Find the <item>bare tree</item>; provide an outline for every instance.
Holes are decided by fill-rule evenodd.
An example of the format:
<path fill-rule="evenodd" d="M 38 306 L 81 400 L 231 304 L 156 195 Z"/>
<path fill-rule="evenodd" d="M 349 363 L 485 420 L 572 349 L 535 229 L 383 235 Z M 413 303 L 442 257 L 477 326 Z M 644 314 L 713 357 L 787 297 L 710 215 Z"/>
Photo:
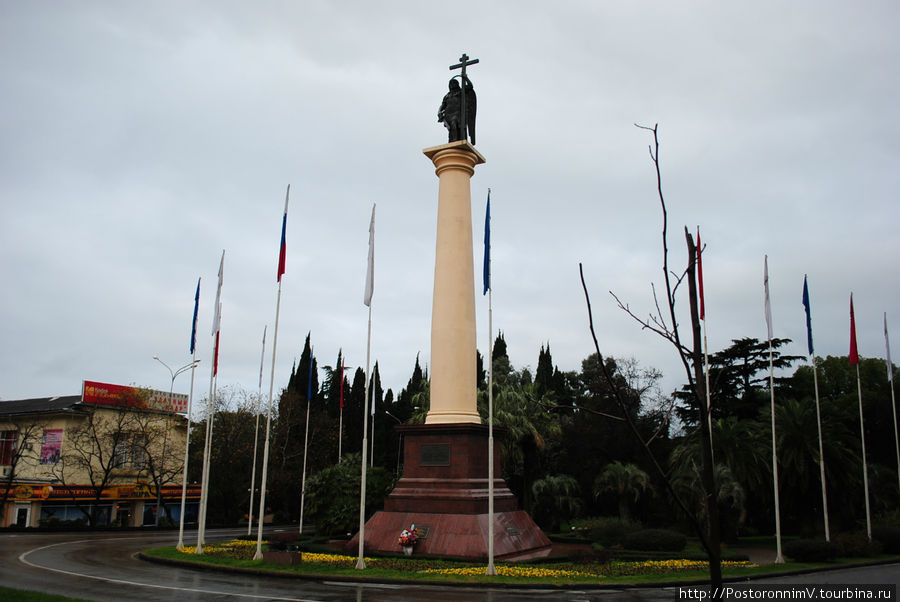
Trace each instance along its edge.
<path fill-rule="evenodd" d="M 30 418 L 20 424 L 13 423 L 14 428 L 2 430 L 2 434 L 5 438 L 0 444 L 5 449 L 0 449 L 3 456 L 2 464 L 8 466 L 8 471 L 3 480 L 5 487 L 0 498 L 0 517 L 5 516 L 6 508 L 12 486 L 18 476 L 20 467 L 25 464 L 38 464 L 40 447 L 43 430 L 45 425 L 41 422 L 35 422 Z"/>
<path fill-rule="evenodd" d="M 591 331 L 596 351 L 601 358 L 602 372 L 634 436 L 639 440 L 668 491 L 690 522 L 708 555 L 711 585 L 719 587 L 722 583 L 719 515 L 711 443 L 709 436 L 709 420 L 703 371 L 702 344 L 695 273 L 696 249 L 692 236 L 685 227 L 685 236 L 688 254 L 687 267 L 680 273 L 670 270 L 668 254 L 668 217 L 662 186 L 659 159 L 659 143 L 657 125 L 651 128 L 640 125 L 636 127 L 653 132 L 653 142 L 649 150 L 656 171 L 657 189 L 662 215 L 662 248 L 665 301 L 661 304 L 656 286 L 652 286 L 655 311 L 645 318 L 637 315 L 610 290 L 619 307 L 646 329 L 656 333 L 674 346 L 685 370 L 690 389 L 696 398 L 700 413 L 700 424 L 696 434 L 701 442 L 702 466 L 698 468 L 702 485 L 706 523 L 705 527 L 674 488 L 668 472 L 661 466 L 649 446 L 650 440 L 644 438 L 626 410 L 622 393 L 603 361 L 594 329 L 589 293 L 581 270 L 581 279 L 586 299 Z M 683 341 L 676 314 L 676 294 L 682 282 L 687 284 L 691 323 L 690 344 Z"/>
<path fill-rule="evenodd" d="M 124 470 L 132 468 L 135 458 L 140 465 L 140 455 L 135 454 L 135 433 L 138 429 L 134 411 L 111 410 L 103 408 L 92 407 L 86 408 L 82 423 L 66 430 L 67 441 L 59 462 L 50 468 L 51 473 L 69 494 L 73 502 L 83 513 L 91 526 L 95 526 L 99 515 L 99 506 L 104 491 Z M 91 490 L 90 508 L 86 507 L 83 497 L 78 495 L 78 488 Z"/>
<path fill-rule="evenodd" d="M 142 412 L 134 416 L 133 450 L 136 455 L 132 460 L 132 468 L 144 471 L 154 487 L 156 495 L 156 524 L 158 525 L 162 510 L 162 488 L 173 482 L 181 476 L 183 465 L 183 449 L 184 443 L 171 435 L 174 429 L 182 429 L 181 420 L 173 414 L 154 412 Z"/>

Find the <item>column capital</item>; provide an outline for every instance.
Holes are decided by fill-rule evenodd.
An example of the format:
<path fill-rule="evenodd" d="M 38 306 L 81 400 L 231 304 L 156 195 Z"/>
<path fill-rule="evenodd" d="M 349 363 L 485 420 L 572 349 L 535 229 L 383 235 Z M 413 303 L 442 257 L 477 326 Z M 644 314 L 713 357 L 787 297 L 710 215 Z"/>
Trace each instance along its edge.
<path fill-rule="evenodd" d="M 449 168 L 464 169 L 473 174 L 475 165 L 485 164 L 486 160 L 466 139 L 423 149 L 423 153 L 435 164 L 437 176 L 442 171 Z"/>

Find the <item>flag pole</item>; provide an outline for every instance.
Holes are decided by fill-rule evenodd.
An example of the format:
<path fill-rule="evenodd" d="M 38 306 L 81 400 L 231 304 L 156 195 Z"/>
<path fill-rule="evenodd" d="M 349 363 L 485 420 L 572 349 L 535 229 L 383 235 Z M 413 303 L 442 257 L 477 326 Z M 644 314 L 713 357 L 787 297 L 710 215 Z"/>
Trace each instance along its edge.
<path fill-rule="evenodd" d="M 886 361 L 888 378 L 891 390 L 892 408 L 894 427 L 895 440 L 897 453 L 898 473 L 898 485 L 900 485 L 900 433 L 898 433 L 898 429 L 896 405 L 893 375 L 893 368 L 891 360 L 890 351 L 886 312 L 884 314 L 884 328 L 886 351 Z"/>
<path fill-rule="evenodd" d="M 218 281 L 216 297 L 214 303 L 213 334 L 214 338 L 213 357 L 210 375 L 210 388 L 207 406 L 207 424 L 201 484 L 201 497 L 198 515 L 198 522 L 197 545 L 195 549 L 195 554 L 202 554 L 202 547 L 205 542 L 205 530 L 208 499 L 211 447 L 215 412 L 215 399 L 222 310 L 221 303 L 221 295 L 223 280 L 225 250 L 223 249 L 218 272 Z"/>
<path fill-rule="evenodd" d="M 374 454 L 375 432 L 375 384 L 373 381 L 371 388 L 371 400 L 366 401 L 371 404 L 370 408 L 371 416 L 371 434 L 372 436 L 370 446 L 371 444 L 370 463 L 370 467 L 374 467 Z"/>
<path fill-rule="evenodd" d="M 711 397 L 709 377 L 709 367 L 707 333 L 707 326 L 705 316 L 705 307 L 702 264 L 702 251 L 699 226 L 697 228 L 697 255 L 698 277 L 700 304 L 700 317 L 702 322 L 705 384 L 707 411 L 707 424 L 709 432 L 710 446 L 710 453 L 714 463 L 713 430 L 713 424 L 711 410 Z"/>
<path fill-rule="evenodd" d="M 853 297 L 851 291 L 850 303 L 851 339 L 850 344 L 849 363 L 856 366 L 858 390 L 860 430 L 863 468 L 863 477 L 865 493 L 865 503 L 867 530 L 868 541 L 872 541 L 871 519 L 870 506 L 867 462 L 863 412 L 862 401 L 861 380 L 860 375 L 858 350 L 856 337 L 855 318 L 853 304 Z"/>
<path fill-rule="evenodd" d="M 489 417 L 488 424 L 489 428 L 488 449 L 488 481 L 489 485 L 488 512 L 488 565 L 486 569 L 486 575 L 496 575 L 497 573 L 494 563 L 494 447 L 493 424 L 493 368 L 492 364 L 493 346 L 492 307 L 491 267 L 490 252 L 490 189 L 489 187 L 485 223 L 485 250 L 484 273 L 484 286 L 488 296 L 488 401 Z"/>
<path fill-rule="evenodd" d="M 824 462 L 823 439 L 821 413 L 821 407 L 818 387 L 817 370 L 817 366 L 815 361 L 811 322 L 811 313 L 807 278 L 804 274 L 804 281 L 802 297 L 802 303 L 805 309 L 807 326 L 809 360 L 813 370 L 816 407 L 819 451 L 820 477 L 822 490 L 823 512 L 825 537 L 826 541 L 830 541 L 829 515 L 827 502 L 826 475 Z"/>
<path fill-rule="evenodd" d="M 369 233 L 369 246 L 367 275 L 364 302 L 368 307 L 368 326 L 366 360 L 366 378 L 365 395 L 363 407 L 363 430 L 360 499 L 358 558 L 355 568 L 363 571 L 366 567 L 364 555 L 365 531 L 365 507 L 367 456 L 368 411 L 369 383 L 372 319 L 372 298 L 374 287 L 374 222 L 376 205 L 373 204 Z"/>
<path fill-rule="evenodd" d="M 343 400 L 344 363 L 344 358 L 341 354 L 340 379 L 340 394 L 339 403 L 340 407 L 339 420 L 338 454 L 338 463 L 340 463 L 342 456 L 342 432 L 343 410 L 344 403 Z"/>
<path fill-rule="evenodd" d="M 313 347 L 311 344 L 310 348 L 308 377 L 307 406 L 304 445 L 304 454 L 301 487 L 301 503 L 299 525 L 299 529 L 298 534 L 303 534 L 303 525 L 305 498 L 305 490 L 308 448 L 308 438 L 310 409 L 312 398 L 313 355 Z"/>
<path fill-rule="evenodd" d="M 265 507 L 270 440 L 272 407 L 279 321 L 282 286 L 282 277 L 285 271 L 286 263 L 286 228 L 290 189 L 290 184 L 287 184 L 285 205 L 283 217 L 277 277 L 278 286 L 272 352 L 272 359 L 266 425 L 266 432 L 260 490 L 260 500 L 258 510 L 259 516 L 258 520 L 257 541 L 256 551 L 253 558 L 260 561 L 263 557 L 262 548 L 262 536 L 265 514 Z"/>
<path fill-rule="evenodd" d="M 781 564 L 785 562 L 782 552 L 782 543 L 780 513 L 780 500 L 779 496 L 776 433 L 774 383 L 774 354 L 772 341 L 773 337 L 767 260 L 766 254 L 764 279 L 765 291 L 765 309 L 768 333 L 769 353 L 769 377 L 771 404 L 772 459 L 774 498 L 775 508 L 776 544 L 776 564 Z"/>
<path fill-rule="evenodd" d="M 215 392 L 215 375 L 211 373 L 210 380 L 210 390 L 207 402 L 207 421 L 204 445 L 201 482 L 201 497 L 198 512 L 198 520 L 197 543 L 195 550 L 195 554 L 202 554 L 202 547 L 205 542 L 205 528 L 206 508 L 208 497 L 208 482 L 210 463 L 211 443 L 215 409 L 214 390 Z"/>
<path fill-rule="evenodd" d="M 266 325 L 263 332 L 260 372 L 255 414 L 256 418 L 254 435 L 253 458 L 251 474 L 250 491 L 250 499 L 248 517 L 248 536 L 252 534 L 253 513 L 255 493 L 255 485 L 259 428 L 262 379 L 265 353 L 265 340 L 267 325 Z"/>
<path fill-rule="evenodd" d="M 184 520 L 186 500 L 186 492 L 189 456 L 191 425 L 191 413 L 194 384 L 195 371 L 197 363 L 196 356 L 196 334 L 199 305 L 199 292 L 201 279 L 199 277 L 195 297 L 195 304 L 192 322 L 192 330 L 190 351 L 192 355 L 191 381 L 190 392 L 188 401 L 185 452 L 183 464 L 183 477 L 179 523 L 179 535 L 177 549 L 181 551 L 184 547 L 183 537 L 184 529 Z"/>

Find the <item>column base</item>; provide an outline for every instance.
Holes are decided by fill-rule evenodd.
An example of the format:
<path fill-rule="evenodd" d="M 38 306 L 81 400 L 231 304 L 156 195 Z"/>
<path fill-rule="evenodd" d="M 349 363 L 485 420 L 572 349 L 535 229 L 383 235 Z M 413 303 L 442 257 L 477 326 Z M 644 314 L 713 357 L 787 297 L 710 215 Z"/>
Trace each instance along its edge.
<path fill-rule="evenodd" d="M 384 510 L 376 513 L 366 524 L 364 549 L 371 553 L 400 553 L 402 549 L 398 542 L 399 533 L 414 524 L 421 535 L 414 554 L 454 557 L 476 560 L 487 559 L 489 517 L 488 444 L 488 428 L 482 425 L 468 424 L 428 424 L 396 427 L 404 439 L 404 474 L 386 500 Z M 526 512 L 518 509 L 516 499 L 503 480 L 494 477 L 494 547 L 496 559 L 517 560 L 545 556 L 550 552 L 551 542 Z M 358 533 L 347 546 L 348 553 L 358 550 Z M 499 461 L 495 452 L 494 473 L 500 475 Z"/>

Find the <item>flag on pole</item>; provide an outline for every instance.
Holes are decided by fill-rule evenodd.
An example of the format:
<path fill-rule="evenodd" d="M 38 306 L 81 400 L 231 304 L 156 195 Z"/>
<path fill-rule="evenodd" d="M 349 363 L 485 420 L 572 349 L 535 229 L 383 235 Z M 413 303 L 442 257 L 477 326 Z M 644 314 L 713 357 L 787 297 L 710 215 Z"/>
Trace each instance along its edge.
<path fill-rule="evenodd" d="M 193 357 L 195 352 L 198 315 L 199 304 L 200 284 L 200 277 L 198 281 L 195 294 L 195 304 L 193 313 L 190 352 Z"/>
<path fill-rule="evenodd" d="M 886 350 L 886 361 L 888 376 L 888 380 L 893 384 L 893 369 L 890 352 L 890 348 L 886 315 L 886 311 L 884 314 L 884 330 Z"/>
<path fill-rule="evenodd" d="M 806 275 L 804 275 L 804 279 L 802 297 L 802 302 L 805 309 L 807 330 L 808 348 L 808 355 L 813 356 L 814 352 L 813 339 L 811 325 L 811 313 L 809 295 Z"/>
<path fill-rule="evenodd" d="M 856 334 L 855 319 L 853 303 L 853 297 L 851 292 L 850 301 L 850 339 L 849 362 L 851 366 L 859 363 Z"/>
<path fill-rule="evenodd" d="M 704 290 L 702 264 L 702 250 L 700 233 L 698 225 L 697 230 L 697 262 L 698 278 L 699 300 L 699 318 L 704 321 L 705 318 L 705 311 Z"/>
<path fill-rule="evenodd" d="M 374 233 L 375 205 L 374 202 L 371 217 L 369 231 L 368 264 L 364 298 L 364 304 L 370 307 L 374 289 Z"/>
<path fill-rule="evenodd" d="M 490 189 L 488 189 L 487 203 L 486 208 L 484 232 L 484 253 L 483 276 L 483 294 L 487 294 L 491 287 L 490 258 Z"/>
<path fill-rule="evenodd" d="M 770 341 L 773 337 L 773 333 L 769 289 L 769 279 L 767 261 L 767 254 L 764 261 L 764 278 L 765 300 L 765 311 L 767 327 L 768 338 Z"/>
<path fill-rule="evenodd" d="M 214 308 L 214 316 L 212 328 L 212 334 L 215 338 L 214 348 L 213 369 L 213 376 L 217 376 L 217 372 L 219 349 L 219 339 L 221 320 L 221 294 L 223 281 L 224 259 L 225 251 L 223 250 L 218 273 L 218 282 Z"/>
<path fill-rule="evenodd" d="M 290 188 L 290 184 L 288 184 L 287 188 L 284 213 L 283 218 L 278 266 L 277 282 L 280 282 L 282 276 L 285 272 L 286 258 L 286 226 Z"/>

